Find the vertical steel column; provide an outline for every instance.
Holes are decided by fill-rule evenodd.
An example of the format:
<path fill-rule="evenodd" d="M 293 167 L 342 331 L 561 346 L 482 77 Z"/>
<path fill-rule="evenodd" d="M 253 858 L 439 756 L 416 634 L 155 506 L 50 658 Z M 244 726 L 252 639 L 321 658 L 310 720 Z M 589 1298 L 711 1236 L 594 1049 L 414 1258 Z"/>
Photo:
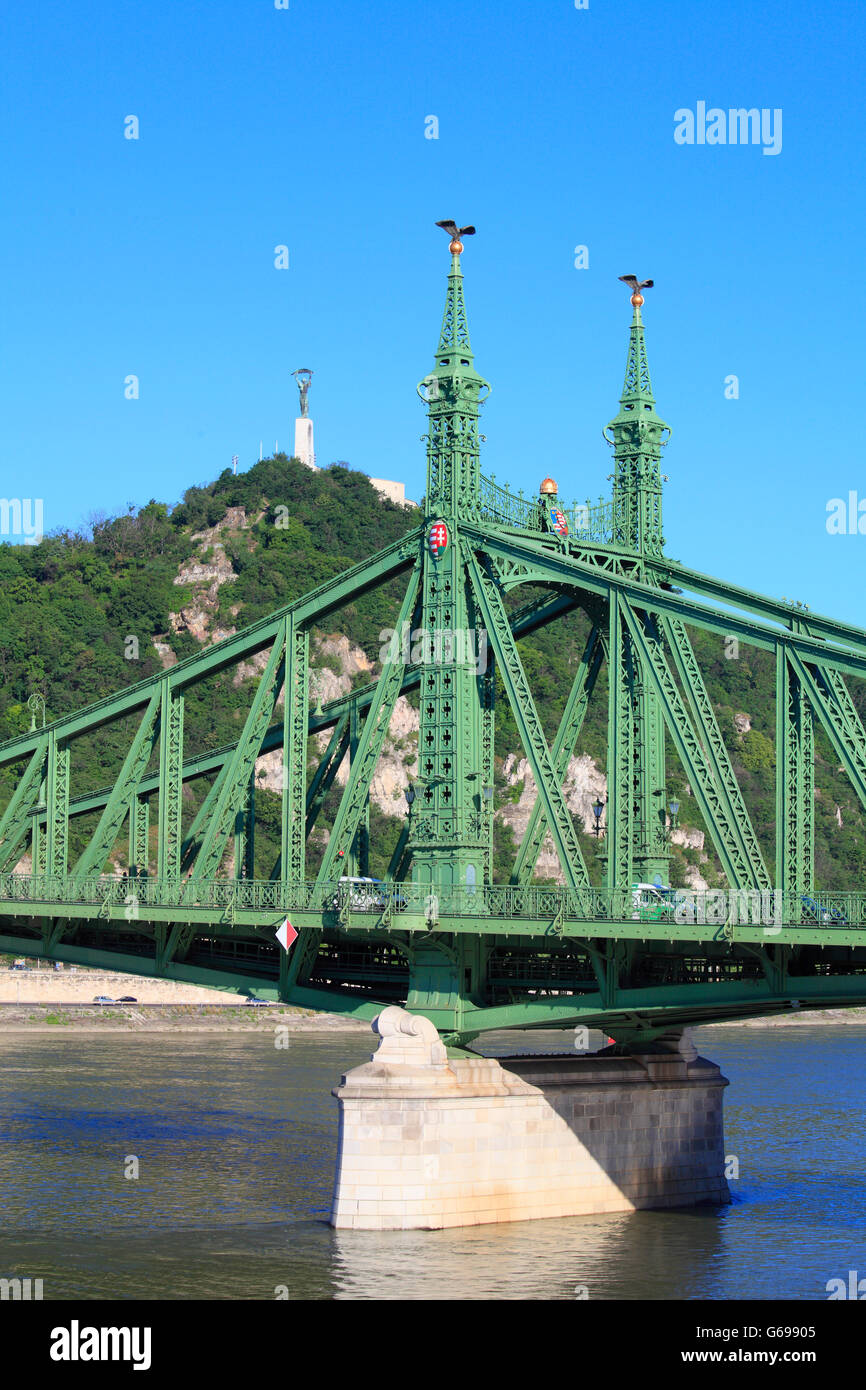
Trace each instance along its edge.
<path fill-rule="evenodd" d="M 282 802 L 281 875 L 285 883 L 301 884 L 305 876 L 307 751 L 309 710 L 308 674 L 309 636 L 306 627 L 298 626 L 291 614 L 286 620 L 285 645 L 286 661 L 284 712 L 283 760 L 284 788 Z"/>
<path fill-rule="evenodd" d="M 487 651 L 486 634 L 482 626 L 476 626 L 476 649 L 484 663 L 484 669 L 479 675 L 481 714 L 481 826 L 483 846 L 483 882 L 490 885 L 493 881 L 494 778 L 495 696 L 495 668 L 492 655 Z"/>
<path fill-rule="evenodd" d="M 443 321 L 433 370 L 419 389 L 428 407 L 425 553 L 420 621 L 424 671 L 420 689 L 419 784 L 411 813 L 408 845 L 413 880 L 435 892 L 457 888 L 475 889 L 490 877 L 492 862 L 492 806 L 486 803 L 483 788 L 492 784 L 493 703 L 491 686 L 476 668 L 481 628 L 470 600 L 459 540 L 459 520 L 477 517 L 480 498 L 479 408 L 490 387 L 475 369 L 464 296 L 461 264 L 462 242 L 454 236 Z"/>
<path fill-rule="evenodd" d="M 160 718 L 160 770 L 158 820 L 158 862 L 157 873 L 160 880 L 177 881 L 180 877 L 182 808 L 183 730 L 184 702 L 182 694 L 174 695 L 168 680 L 162 683 Z"/>
<path fill-rule="evenodd" d="M 470 625 L 462 556 L 452 527 L 448 545 L 436 561 L 426 556 L 423 583 L 422 628 L 424 647 L 424 673 L 420 690 L 419 748 L 419 796 L 413 807 L 410 840 L 414 881 L 443 889 L 482 884 L 490 854 L 490 826 L 484 819 L 481 684 L 476 675 L 469 633 L 475 638 L 475 624 Z"/>
<path fill-rule="evenodd" d="M 788 893 L 808 893 L 812 889 L 814 870 L 814 734 L 812 712 L 799 678 L 789 663 L 784 643 L 778 643 L 776 654 L 776 871 L 777 887 Z"/>
<path fill-rule="evenodd" d="M 129 853 L 130 875 L 146 876 L 148 871 L 149 851 L 149 801 L 134 794 L 130 799 L 129 808 Z"/>
<path fill-rule="evenodd" d="M 31 851 L 32 871 L 35 876 L 44 876 L 46 872 L 46 833 L 37 809 L 45 805 L 45 780 L 40 785 L 39 799 L 37 808 L 32 817 L 32 836 Z"/>
<path fill-rule="evenodd" d="M 58 746 L 56 731 L 49 732 L 46 790 L 47 817 L 46 822 L 45 873 L 50 877 L 65 877 L 67 872 L 69 780 L 70 748 Z"/>
<path fill-rule="evenodd" d="M 611 888 L 629 888 L 633 879 L 633 796 L 634 725 L 632 717 L 632 696 L 629 655 L 626 646 L 629 640 L 624 628 L 616 590 L 612 591 L 609 600 L 608 656 L 609 694 L 608 719 L 607 768 L 608 792 L 606 818 L 606 887 Z"/>

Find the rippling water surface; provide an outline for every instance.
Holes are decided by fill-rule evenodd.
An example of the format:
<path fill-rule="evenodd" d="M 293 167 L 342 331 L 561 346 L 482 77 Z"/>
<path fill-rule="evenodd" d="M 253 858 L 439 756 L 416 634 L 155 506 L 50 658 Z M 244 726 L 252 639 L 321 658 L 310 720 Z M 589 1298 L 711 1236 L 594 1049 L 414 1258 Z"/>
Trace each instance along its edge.
<path fill-rule="evenodd" d="M 826 1281 L 866 1269 L 866 1094 L 866 1028 L 852 1026 L 702 1030 L 693 1034 L 700 1052 L 718 1062 L 726 1076 L 726 1152 L 740 1161 L 732 1206 L 675 1212 L 645 1212 L 416 1233 L 335 1232 L 327 1225 L 336 1143 L 336 1103 L 329 1094 L 344 1070 L 368 1059 L 374 1040 L 361 1034 L 301 1034 L 278 1052 L 270 1034 L 5 1035 L 0 1040 L 0 1276 L 42 1277 L 45 1298 L 273 1299 L 278 1285 L 304 1299 L 573 1299 L 580 1285 L 595 1299 L 826 1299 Z M 519 1050 L 562 1050 L 562 1034 L 520 1035 Z M 139 1158 L 139 1179 L 123 1177 L 129 1155 Z M 503 1035 L 491 1035 L 485 1051 L 503 1052 Z"/>

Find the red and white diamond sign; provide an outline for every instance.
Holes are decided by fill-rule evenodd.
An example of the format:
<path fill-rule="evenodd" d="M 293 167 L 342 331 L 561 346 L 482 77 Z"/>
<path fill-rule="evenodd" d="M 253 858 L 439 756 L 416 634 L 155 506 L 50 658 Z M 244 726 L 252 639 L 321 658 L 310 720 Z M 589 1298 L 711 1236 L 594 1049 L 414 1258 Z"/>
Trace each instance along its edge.
<path fill-rule="evenodd" d="M 429 545 L 434 557 L 438 558 L 439 553 L 445 550 L 449 542 L 449 536 L 446 524 L 442 521 L 436 521 L 431 525 L 429 533 Z"/>
<path fill-rule="evenodd" d="M 293 927 L 287 917 L 277 930 L 275 934 L 278 941 L 285 951 L 288 951 L 298 936 L 297 930 Z"/>

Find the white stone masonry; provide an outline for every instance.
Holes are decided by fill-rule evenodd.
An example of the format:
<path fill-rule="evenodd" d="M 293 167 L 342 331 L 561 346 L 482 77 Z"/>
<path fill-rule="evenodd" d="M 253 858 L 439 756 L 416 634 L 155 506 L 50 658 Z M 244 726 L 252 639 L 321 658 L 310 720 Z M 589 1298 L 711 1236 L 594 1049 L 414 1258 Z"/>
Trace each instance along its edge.
<path fill-rule="evenodd" d="M 382 1043 L 370 1062 L 347 1073 L 334 1093 L 340 1104 L 339 1152 L 331 1225 L 359 1229 L 430 1228 L 730 1201 L 724 1170 L 722 1092 L 727 1083 L 715 1064 L 699 1058 L 687 1040 L 670 1039 L 671 1051 L 624 1057 L 600 1055 L 495 1059 L 448 1056 L 431 1022 L 390 1006 L 373 1023 Z"/>

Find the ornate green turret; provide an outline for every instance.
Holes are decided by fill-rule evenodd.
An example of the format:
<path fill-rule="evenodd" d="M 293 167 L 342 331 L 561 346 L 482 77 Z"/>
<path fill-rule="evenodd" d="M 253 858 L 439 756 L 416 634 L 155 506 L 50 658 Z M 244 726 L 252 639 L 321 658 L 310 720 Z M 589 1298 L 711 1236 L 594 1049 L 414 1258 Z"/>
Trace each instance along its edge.
<path fill-rule="evenodd" d="M 467 321 L 460 256 L 463 246 L 455 229 L 450 246 L 452 256 L 444 314 L 434 369 L 419 386 L 419 392 L 428 404 L 428 412 L 426 513 L 450 519 L 467 512 L 478 504 L 480 489 L 479 433 L 478 428 L 479 407 L 489 394 L 489 384 L 475 371 Z M 463 228 L 461 234 L 470 234 L 475 229 Z"/>
<path fill-rule="evenodd" d="M 621 717 L 611 725 L 609 752 L 609 797 L 616 805 L 617 834 L 609 836 L 607 878 L 608 886 L 626 887 L 631 880 L 668 883 L 670 847 L 666 827 L 666 771 L 664 722 L 661 707 L 628 633 L 622 629 L 617 613 L 612 612 L 609 640 L 617 683 Z M 633 310 L 624 386 L 619 411 L 604 432 L 615 453 L 613 494 L 615 542 L 643 556 L 659 556 L 663 550 L 661 450 L 671 429 L 656 413 L 640 311 L 644 301 L 641 289 L 652 287 L 653 281 L 638 282 L 635 276 L 621 276 L 630 287 Z"/>
<path fill-rule="evenodd" d="M 640 310 L 644 300 L 641 289 L 652 286 L 652 281 L 638 283 L 634 276 L 621 276 L 633 289 L 631 300 L 634 310 L 631 326 L 624 386 L 618 413 L 605 429 L 605 437 L 615 450 L 615 465 L 613 493 L 616 541 L 642 555 L 659 556 L 663 550 L 662 509 L 661 449 L 670 439 L 671 429 L 656 413 Z"/>

